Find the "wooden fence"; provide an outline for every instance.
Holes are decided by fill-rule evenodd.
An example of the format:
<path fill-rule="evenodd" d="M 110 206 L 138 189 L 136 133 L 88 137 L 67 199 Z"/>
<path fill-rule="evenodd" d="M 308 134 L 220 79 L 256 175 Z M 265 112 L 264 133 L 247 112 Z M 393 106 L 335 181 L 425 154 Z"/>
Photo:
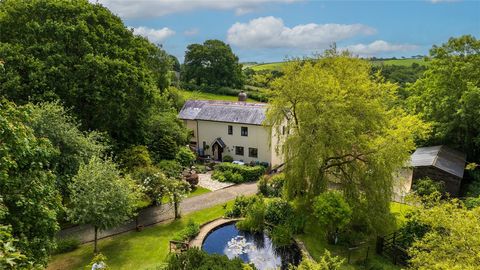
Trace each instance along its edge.
<path fill-rule="evenodd" d="M 393 233 L 385 236 L 377 237 L 376 249 L 376 253 L 392 261 L 396 265 L 400 265 L 407 266 L 409 258 L 406 248 L 401 244 L 404 243 L 404 235 L 398 232 Z"/>

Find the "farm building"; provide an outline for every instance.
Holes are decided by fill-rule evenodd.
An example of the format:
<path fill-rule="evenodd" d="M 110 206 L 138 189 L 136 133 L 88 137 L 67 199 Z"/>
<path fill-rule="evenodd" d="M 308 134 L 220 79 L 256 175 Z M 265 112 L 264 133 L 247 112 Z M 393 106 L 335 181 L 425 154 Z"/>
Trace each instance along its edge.
<path fill-rule="evenodd" d="M 416 180 L 428 177 L 429 178 L 436 181 L 440 181 L 444 182 L 446 192 L 453 196 L 458 196 L 459 194 L 461 183 L 463 177 L 466 160 L 466 155 L 462 153 L 442 145 L 439 146 L 423 147 L 417 149 L 411 156 L 411 163 L 412 171 L 411 178 L 414 185 Z"/>

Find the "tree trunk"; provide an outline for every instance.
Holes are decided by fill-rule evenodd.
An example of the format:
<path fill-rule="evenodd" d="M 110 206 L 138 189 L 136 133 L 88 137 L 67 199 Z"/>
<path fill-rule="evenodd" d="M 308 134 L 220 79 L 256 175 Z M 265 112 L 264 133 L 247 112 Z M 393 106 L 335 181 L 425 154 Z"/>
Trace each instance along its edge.
<path fill-rule="evenodd" d="M 98 251 L 97 244 L 97 240 L 98 228 L 96 225 L 94 228 L 95 233 L 94 234 L 94 253 L 95 255 Z"/>
<path fill-rule="evenodd" d="M 173 204 L 174 202 L 174 218 L 177 219 L 179 218 L 178 209 L 178 202 L 176 194 L 175 193 L 173 198 L 174 200 Z"/>

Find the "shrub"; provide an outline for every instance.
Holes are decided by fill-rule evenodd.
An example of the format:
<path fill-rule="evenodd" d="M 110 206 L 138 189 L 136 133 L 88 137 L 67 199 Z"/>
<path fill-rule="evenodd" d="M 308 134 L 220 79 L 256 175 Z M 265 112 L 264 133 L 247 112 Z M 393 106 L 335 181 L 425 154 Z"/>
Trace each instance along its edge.
<path fill-rule="evenodd" d="M 350 222 L 352 214 L 352 210 L 346 201 L 341 193 L 337 191 L 329 191 L 323 193 L 315 198 L 313 205 L 314 213 L 320 225 L 326 227 L 327 237 L 330 243 L 336 243 L 338 235 L 339 230 L 343 228 Z"/>
<path fill-rule="evenodd" d="M 276 247 L 283 247 L 288 246 L 292 243 L 292 239 L 293 235 L 291 228 L 287 225 L 279 225 L 273 227 L 270 232 L 269 235 Z"/>
<path fill-rule="evenodd" d="M 472 209 L 480 206 L 480 196 L 478 197 L 469 197 L 465 199 L 464 203 L 467 209 Z"/>
<path fill-rule="evenodd" d="M 233 173 L 231 176 L 230 181 L 228 182 L 239 183 L 243 183 L 244 181 L 244 179 L 242 175 L 238 173 Z"/>
<path fill-rule="evenodd" d="M 247 197 L 242 195 L 235 198 L 234 204 L 230 210 L 225 213 L 226 217 L 235 218 L 243 217 L 245 216 L 250 205 L 254 203 L 258 198 L 257 196 Z"/>
<path fill-rule="evenodd" d="M 265 213 L 265 220 L 268 224 L 275 225 L 286 224 L 289 220 L 293 218 L 294 214 L 293 207 L 285 200 L 279 198 L 275 198 L 270 201 L 266 204 Z"/>
<path fill-rule="evenodd" d="M 212 175 L 212 179 L 216 180 L 220 182 L 227 182 L 226 178 L 223 172 L 219 171 L 214 171 Z"/>
<path fill-rule="evenodd" d="M 168 270 L 182 270 L 187 269 L 210 270 L 218 269 L 227 270 L 243 270 L 243 262 L 239 257 L 229 260 L 227 256 L 223 255 L 213 254 L 209 254 L 196 248 L 190 248 L 185 252 L 170 255 L 167 260 L 168 264 L 165 269 Z"/>
<path fill-rule="evenodd" d="M 331 256 L 331 254 L 326 248 L 324 253 L 318 262 L 313 261 L 315 260 L 310 259 L 305 256 L 303 257 L 301 262 L 298 266 L 294 267 L 292 267 L 292 270 L 337 270 L 341 269 L 345 261 L 345 259 L 340 259 L 339 257 L 335 256 Z"/>
<path fill-rule="evenodd" d="M 184 167 L 188 167 L 188 166 L 192 165 L 195 160 L 196 156 L 195 155 L 190 149 L 189 147 L 183 146 L 185 147 L 180 147 L 178 152 L 177 152 L 175 160 L 181 165 Z"/>
<path fill-rule="evenodd" d="M 255 202 L 248 206 L 246 213 L 245 219 L 238 222 L 237 225 L 238 229 L 254 232 L 262 232 L 264 228 L 265 216 L 265 205 L 263 199 L 259 197 Z"/>
<path fill-rule="evenodd" d="M 152 165 L 152 160 L 150 156 L 150 154 L 146 146 L 140 145 L 136 145 L 138 146 L 133 146 L 123 151 L 121 155 L 120 156 L 122 166 L 129 171 L 133 170 L 137 167 L 147 167 Z"/>
<path fill-rule="evenodd" d="M 111 268 L 106 263 L 107 261 L 107 257 L 101 253 L 97 253 L 92 260 L 89 265 L 85 266 L 84 269 L 87 270 L 95 269 L 100 270 L 107 270 Z M 95 268 L 94 266 L 95 264 Z"/>
<path fill-rule="evenodd" d="M 229 171 L 233 173 L 238 173 L 242 175 L 244 182 L 251 182 L 256 181 L 264 174 L 265 170 L 265 168 L 261 166 L 254 166 L 254 167 L 223 162 L 215 166 L 215 170 L 217 170 L 223 172 Z"/>
<path fill-rule="evenodd" d="M 270 177 L 265 175 L 261 177 L 258 183 L 259 193 L 260 193 L 267 197 L 280 197 L 282 194 L 285 177 L 284 174 L 277 174 Z"/>
<path fill-rule="evenodd" d="M 182 166 L 177 161 L 173 160 L 162 160 L 158 165 L 158 166 L 164 173 L 167 177 L 177 178 L 177 180 L 180 176 L 182 171 Z"/>
<path fill-rule="evenodd" d="M 80 244 L 80 243 L 79 239 L 72 237 L 69 238 L 59 239 L 56 240 L 56 247 L 54 251 L 54 254 L 57 254 L 69 252 L 74 250 L 77 249 Z"/>
<path fill-rule="evenodd" d="M 174 238 L 174 240 L 181 241 L 188 241 L 192 239 L 196 236 L 197 236 L 200 231 L 200 225 L 192 220 L 189 220 L 188 224 L 187 225 L 184 229 L 177 233 L 177 234 Z"/>
<path fill-rule="evenodd" d="M 233 160 L 234 160 L 232 156 L 228 155 L 224 155 L 226 156 L 223 156 L 223 162 L 233 162 Z"/>
<path fill-rule="evenodd" d="M 429 178 L 424 178 L 426 179 L 421 179 L 417 180 L 413 187 L 413 189 L 416 193 L 418 195 L 422 197 L 429 196 L 435 193 L 440 193 L 441 195 L 444 191 L 444 184 L 445 183 L 432 180 Z"/>

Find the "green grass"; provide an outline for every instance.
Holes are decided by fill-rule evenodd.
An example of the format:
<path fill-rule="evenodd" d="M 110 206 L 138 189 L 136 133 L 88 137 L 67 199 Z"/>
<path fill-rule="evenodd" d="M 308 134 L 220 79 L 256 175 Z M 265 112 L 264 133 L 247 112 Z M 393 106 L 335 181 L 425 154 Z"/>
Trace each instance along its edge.
<path fill-rule="evenodd" d="M 325 249 L 327 249 L 334 255 L 344 258 L 347 263 L 348 251 L 345 246 L 337 245 L 331 245 L 327 243 L 324 237 L 325 233 L 324 230 L 313 221 L 310 221 L 307 225 L 304 234 L 298 236 L 299 239 L 303 241 L 308 251 L 314 259 L 319 260 L 323 254 Z M 342 268 L 346 270 L 360 269 L 364 269 L 363 263 L 369 246 L 369 266 L 375 266 L 375 269 L 398 270 L 401 268 L 392 264 L 382 257 L 375 255 L 375 245 L 373 240 L 370 245 L 366 245 L 356 250 L 351 252 L 351 264 L 345 263 Z M 390 207 L 392 212 L 396 218 L 397 222 L 397 225 L 402 224 L 405 220 L 404 214 L 414 207 L 408 205 L 392 202 Z"/>
<path fill-rule="evenodd" d="M 193 192 L 191 192 L 187 195 L 187 199 L 188 198 L 200 195 L 211 192 L 212 191 L 208 189 L 203 187 L 197 186 Z M 169 198 L 167 197 L 163 197 L 162 200 L 162 204 L 170 203 L 169 202 Z"/>
<path fill-rule="evenodd" d="M 192 91 L 180 90 L 181 95 L 187 100 L 189 99 L 196 100 L 216 100 L 233 101 L 237 101 L 239 97 L 235 96 L 219 95 L 211 93 L 200 92 L 196 91 Z M 249 98 L 248 100 L 247 98 L 247 102 L 255 102 L 255 101 Z"/>
<path fill-rule="evenodd" d="M 169 242 L 175 234 L 184 229 L 190 219 L 201 224 L 224 215 L 225 210 L 221 204 L 216 206 L 186 215 L 180 219 L 175 221 L 146 228 L 140 232 L 134 231 L 105 239 L 99 241 L 99 250 L 109 258 L 107 262 L 111 269 L 154 269 L 165 261 L 169 251 Z M 51 270 L 56 269 L 68 270 L 71 269 L 81 269 L 91 261 L 93 253 L 93 243 L 89 243 L 80 246 L 77 250 L 71 252 L 53 256 L 47 269 Z M 231 206 L 232 202 L 228 204 Z"/>
<path fill-rule="evenodd" d="M 428 65 L 428 63 L 423 60 L 425 59 L 420 59 L 409 58 L 405 59 L 397 59 L 381 61 L 381 60 L 376 61 L 372 61 L 372 62 L 374 65 L 379 64 L 390 65 L 409 66 L 410 66 L 414 63 L 416 63 L 420 65 Z"/>
<path fill-rule="evenodd" d="M 405 59 L 396 59 L 381 61 L 383 60 L 378 60 L 372 61 L 373 65 L 381 65 L 379 64 L 390 65 L 410 66 L 414 63 L 421 65 L 428 65 L 428 62 L 426 62 L 422 59 L 407 58 Z M 286 63 L 284 62 L 274 62 L 272 63 L 267 63 L 250 66 L 254 71 L 271 70 L 282 71 L 282 66 Z"/>

